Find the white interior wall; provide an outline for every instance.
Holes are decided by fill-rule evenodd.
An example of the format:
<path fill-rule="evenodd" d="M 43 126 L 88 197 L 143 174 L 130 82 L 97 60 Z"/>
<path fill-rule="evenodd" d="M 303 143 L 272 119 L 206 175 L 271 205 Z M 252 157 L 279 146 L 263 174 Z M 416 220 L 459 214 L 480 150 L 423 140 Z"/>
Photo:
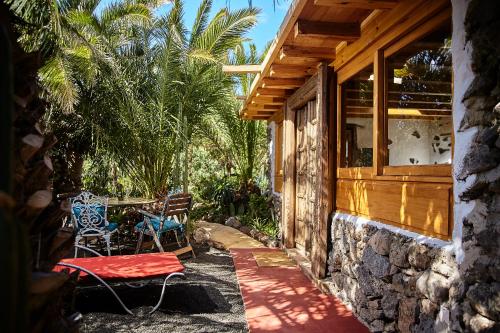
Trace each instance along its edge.
<path fill-rule="evenodd" d="M 270 165 L 270 179 L 269 179 L 271 187 L 271 191 L 275 194 L 275 181 L 274 177 L 275 173 L 275 154 L 274 147 L 276 127 L 276 123 L 274 122 L 270 122 L 268 126 L 270 137 L 268 141 L 268 150 Z"/>
<path fill-rule="evenodd" d="M 402 119 L 389 119 L 388 126 L 389 138 L 392 142 L 389 146 L 389 165 L 423 165 L 451 163 L 451 119 L 443 118 L 439 120 Z M 369 118 L 347 118 L 346 123 L 360 125 L 357 128 L 357 140 L 358 148 L 373 148 L 373 121 Z M 439 148 L 446 150 L 440 152 Z M 409 160 L 413 158 L 413 163 Z"/>

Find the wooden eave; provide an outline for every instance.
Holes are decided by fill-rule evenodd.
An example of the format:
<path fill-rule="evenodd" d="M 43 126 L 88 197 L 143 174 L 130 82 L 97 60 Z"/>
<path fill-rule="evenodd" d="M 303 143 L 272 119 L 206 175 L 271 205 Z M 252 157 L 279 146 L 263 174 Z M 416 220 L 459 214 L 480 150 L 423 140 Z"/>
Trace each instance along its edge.
<path fill-rule="evenodd" d="M 364 26 L 381 12 L 389 10 L 397 4 L 399 0 L 344 0 L 340 1 L 316 0 L 294 0 L 291 5 L 267 54 L 251 86 L 250 91 L 240 111 L 240 116 L 245 119 L 261 119 L 270 120 L 279 118 L 278 113 L 282 113 L 286 99 L 311 76 L 317 73 L 319 64 L 325 61 L 331 63 L 335 61 L 336 50 L 359 39 Z"/>

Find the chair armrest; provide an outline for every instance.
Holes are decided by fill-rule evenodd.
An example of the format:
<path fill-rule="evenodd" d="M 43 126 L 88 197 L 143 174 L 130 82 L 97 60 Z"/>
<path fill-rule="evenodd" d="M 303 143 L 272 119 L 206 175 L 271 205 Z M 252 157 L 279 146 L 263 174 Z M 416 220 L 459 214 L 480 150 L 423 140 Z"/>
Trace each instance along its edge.
<path fill-rule="evenodd" d="M 137 212 L 141 213 L 141 214 L 150 218 L 157 218 L 159 217 L 155 215 L 141 209 L 137 209 Z"/>

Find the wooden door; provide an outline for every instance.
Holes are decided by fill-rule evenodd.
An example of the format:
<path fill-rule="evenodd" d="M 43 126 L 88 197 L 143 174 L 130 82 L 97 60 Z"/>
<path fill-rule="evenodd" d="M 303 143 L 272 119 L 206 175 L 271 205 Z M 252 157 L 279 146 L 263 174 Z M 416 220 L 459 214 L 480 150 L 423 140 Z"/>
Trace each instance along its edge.
<path fill-rule="evenodd" d="M 315 100 L 309 102 L 302 108 L 296 111 L 296 122 L 297 126 L 296 137 L 296 194 L 295 235 L 295 241 L 297 248 L 304 250 L 308 254 L 311 248 L 311 238 L 313 225 L 316 215 L 316 205 L 317 193 L 316 189 L 317 175 L 317 156 L 316 152 L 317 142 L 317 105 Z"/>

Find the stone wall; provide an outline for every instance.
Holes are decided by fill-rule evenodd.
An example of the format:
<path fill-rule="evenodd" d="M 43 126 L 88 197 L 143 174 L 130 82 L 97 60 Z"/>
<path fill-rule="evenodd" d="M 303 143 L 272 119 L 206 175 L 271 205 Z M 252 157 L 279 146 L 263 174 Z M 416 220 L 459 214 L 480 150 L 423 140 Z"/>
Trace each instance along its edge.
<path fill-rule="evenodd" d="M 453 34 L 452 41 L 454 84 L 453 114 L 454 136 L 453 172 L 454 178 L 454 226 L 452 243 L 448 245 L 430 241 L 423 243 L 426 237 L 399 232 L 376 223 L 358 223 L 359 218 L 336 214 L 332 222 L 332 250 L 329 256 L 329 267 L 335 291 L 345 302 L 351 305 L 354 313 L 374 331 L 429 332 L 500 332 L 500 42 L 500 0 L 452 0 L 453 16 Z"/>
<path fill-rule="evenodd" d="M 329 255 L 328 265 L 332 280 L 334 293 L 350 306 L 358 318 L 362 321 L 374 332 L 422 332 L 447 331 L 450 327 L 449 317 L 450 301 L 450 293 L 455 293 L 452 283 L 457 274 L 457 267 L 451 244 L 406 232 L 397 233 L 385 228 L 381 224 L 345 214 L 333 215 L 331 232 L 332 242 L 332 250 Z"/>
<path fill-rule="evenodd" d="M 455 331 L 490 332 L 500 332 L 500 139 L 499 135 L 500 113 L 500 0 L 452 0 L 453 12 L 454 34 L 452 39 L 453 65 L 455 81 L 454 87 L 453 116 L 455 130 L 454 169 L 455 220 L 454 241 L 456 245 L 459 265 L 459 275 L 453 285 L 456 292 L 450 295 L 452 299 L 451 317 Z"/>

